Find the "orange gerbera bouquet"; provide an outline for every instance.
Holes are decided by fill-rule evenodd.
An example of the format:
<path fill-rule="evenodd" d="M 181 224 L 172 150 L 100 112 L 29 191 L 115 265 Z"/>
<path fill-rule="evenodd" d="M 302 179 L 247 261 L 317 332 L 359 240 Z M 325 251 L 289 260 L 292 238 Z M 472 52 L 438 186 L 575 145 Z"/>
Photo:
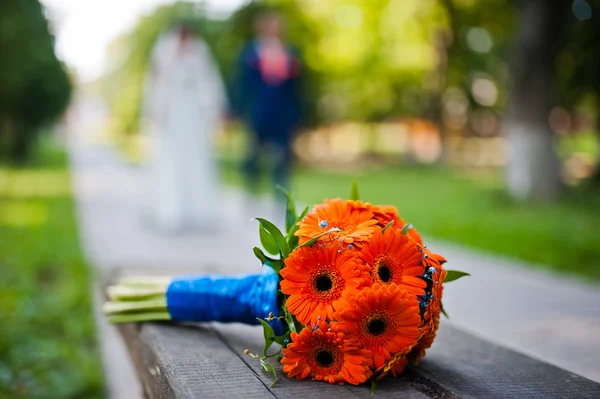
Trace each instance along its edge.
<path fill-rule="evenodd" d="M 267 359 L 276 355 L 283 365 L 283 370 L 289 378 L 322 380 L 334 384 L 359 384 L 371 379 L 372 383 L 388 374 L 399 375 L 407 364 L 416 364 L 432 344 L 439 324 L 440 313 L 445 313 L 442 304 L 443 283 L 468 275 L 462 272 L 444 270 L 445 258 L 428 250 L 416 230 L 404 221 L 393 206 L 377 206 L 359 200 L 355 184 L 351 200 L 329 199 L 296 217 L 293 199 L 288 195 L 286 222 L 287 236 L 265 219 L 258 219 L 262 246 L 270 254 L 279 255 L 278 259 L 268 257 L 260 248 L 254 248 L 254 252 L 264 265 L 272 267 L 280 277 L 280 292 L 281 316 L 270 315 L 262 324 L 266 343 L 262 356 L 247 353 L 261 361 L 265 370 L 277 375 Z M 276 336 L 269 323 L 276 319 L 284 321 L 284 336 Z M 283 346 L 279 353 L 269 355 L 268 351 L 274 341 Z"/>
<path fill-rule="evenodd" d="M 335 199 L 327 200 L 297 215 L 293 200 L 287 192 L 286 235 L 268 220 L 257 218 L 262 249 L 255 247 L 254 253 L 265 267 L 261 273 L 238 276 L 207 275 L 175 276 L 165 278 L 135 277 L 123 278 L 116 285 L 108 287 L 109 301 L 104 304 L 103 311 L 113 323 L 159 320 L 195 322 L 237 322 L 262 325 L 265 341 L 262 354 L 245 353 L 261 361 L 262 369 L 273 374 L 277 383 L 277 372 L 268 359 L 277 358 L 283 365 L 283 370 L 289 378 L 322 380 L 334 384 L 359 384 L 371 379 L 372 383 L 390 373 L 398 376 L 408 364 L 416 364 L 432 344 L 439 326 L 440 312 L 445 314 L 442 304 L 443 283 L 462 277 L 467 273 L 444 270 L 445 258 L 426 249 L 418 232 L 404 221 L 393 206 L 378 206 L 358 200 L 358 191 L 354 184 L 350 200 Z M 276 353 L 270 353 L 275 342 L 282 347 Z"/>

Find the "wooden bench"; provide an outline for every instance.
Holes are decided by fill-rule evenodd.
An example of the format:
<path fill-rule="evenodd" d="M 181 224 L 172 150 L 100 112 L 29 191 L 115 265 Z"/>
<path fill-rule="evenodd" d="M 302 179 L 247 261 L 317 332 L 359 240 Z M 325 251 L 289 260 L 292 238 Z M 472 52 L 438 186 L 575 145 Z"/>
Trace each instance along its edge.
<path fill-rule="evenodd" d="M 279 384 L 271 388 L 272 376 L 261 369 L 260 363 L 243 353 L 246 348 L 255 353 L 260 352 L 263 345 L 262 328 L 236 324 L 182 324 L 156 323 L 127 324 L 118 326 L 127 346 L 147 398 L 269 398 L 290 398 L 371 397 L 370 385 L 356 386 L 348 385 L 342 386 L 307 380 L 297 381 L 284 376 L 278 363 L 273 362 L 279 375 Z M 385 398 L 600 398 L 600 384 L 559 368 L 480 339 L 451 326 L 443 319 L 437 339 L 425 358 L 418 367 L 407 370 L 401 378 L 387 377 L 381 381 L 374 397 Z"/>

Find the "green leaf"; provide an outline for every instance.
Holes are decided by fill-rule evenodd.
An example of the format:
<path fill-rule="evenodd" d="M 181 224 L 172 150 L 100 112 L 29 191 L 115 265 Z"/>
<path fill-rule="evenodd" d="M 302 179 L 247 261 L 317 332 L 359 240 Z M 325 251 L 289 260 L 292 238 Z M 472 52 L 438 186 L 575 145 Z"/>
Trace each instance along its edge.
<path fill-rule="evenodd" d="M 444 316 L 448 319 L 449 319 L 449 318 L 448 314 L 447 314 L 445 309 L 442 303 L 441 307 L 441 311 Z"/>
<path fill-rule="evenodd" d="M 263 356 L 266 357 L 268 356 L 267 353 L 268 350 L 275 341 L 275 335 L 273 330 L 271 326 L 264 320 L 260 318 L 256 318 L 261 324 L 263 327 L 263 333 L 265 341 L 265 345 L 263 351 Z"/>
<path fill-rule="evenodd" d="M 270 267 L 277 273 L 280 271 L 283 265 L 283 261 L 279 260 L 268 260 L 268 261 L 264 263 L 264 265 Z"/>
<path fill-rule="evenodd" d="M 360 199 L 359 191 L 358 188 L 358 184 L 356 179 L 354 179 L 352 185 L 350 197 L 351 200 L 355 200 L 356 201 Z"/>
<path fill-rule="evenodd" d="M 407 235 L 409 230 L 414 226 L 411 224 L 406 224 L 402 229 L 402 233 L 403 235 Z"/>
<path fill-rule="evenodd" d="M 261 262 L 261 264 L 265 264 L 270 258 L 268 258 L 260 248 L 254 246 L 253 251 L 255 255 Z"/>
<path fill-rule="evenodd" d="M 274 341 L 275 339 L 275 342 L 279 344 L 279 345 L 286 346 L 289 341 L 287 342 L 284 341 L 287 339 L 289 340 L 290 332 L 289 332 L 285 334 L 280 336 L 275 336 Z"/>
<path fill-rule="evenodd" d="M 264 253 L 260 248 L 254 246 L 253 251 L 255 255 L 261 262 L 264 265 L 272 268 L 278 273 L 283 265 L 283 261 L 279 259 L 274 259 L 267 256 Z"/>
<path fill-rule="evenodd" d="M 292 236 L 288 236 L 288 242 L 290 249 L 291 253 L 292 252 L 298 247 L 299 240 L 299 237 L 294 235 L 290 235 Z"/>
<path fill-rule="evenodd" d="M 296 219 L 296 215 L 295 204 L 293 200 L 292 196 L 286 189 L 279 185 L 275 187 L 282 192 L 286 196 L 287 200 L 286 215 L 286 230 L 288 231 L 292 228 L 295 223 Z"/>
<path fill-rule="evenodd" d="M 374 378 L 372 379 L 371 380 L 371 394 L 374 396 L 378 388 L 378 383 Z"/>
<path fill-rule="evenodd" d="M 273 255 L 279 254 L 279 248 L 277 243 L 271 234 L 259 223 L 259 234 L 261 243 L 264 249 L 269 253 Z"/>
<path fill-rule="evenodd" d="M 296 218 L 294 223 L 293 224 L 288 230 L 287 237 L 288 235 L 288 241 L 290 236 L 293 236 L 295 232 L 299 229 L 298 223 L 304 219 L 309 210 L 309 207 L 307 206 L 300 215 Z"/>
<path fill-rule="evenodd" d="M 386 230 L 387 229 L 392 226 L 393 226 L 394 222 L 394 220 L 392 220 L 382 229 L 381 233 L 383 234 Z"/>
<path fill-rule="evenodd" d="M 291 251 L 295 250 L 298 245 L 299 237 L 294 234 L 299 230 L 298 223 L 305 217 L 309 210 L 308 205 L 303 211 L 296 219 L 294 223 L 288 231 L 287 236 L 287 240 Z"/>
<path fill-rule="evenodd" d="M 276 242 L 279 248 L 279 251 L 282 257 L 282 258 L 286 258 L 290 252 L 289 245 L 281 232 L 275 225 L 265 219 L 261 218 L 256 218 L 265 230 L 269 232 Z"/>
<path fill-rule="evenodd" d="M 284 317 L 290 331 L 293 332 L 299 333 L 304 327 L 301 323 L 297 321 L 295 317 L 288 311 L 285 305 L 283 305 L 282 308 L 283 314 L 284 312 Z"/>
<path fill-rule="evenodd" d="M 309 207 L 308 205 L 298 217 L 296 221 L 297 223 L 301 221 L 306 216 L 309 211 Z"/>
<path fill-rule="evenodd" d="M 274 378 L 274 382 L 270 386 L 273 387 L 277 384 L 278 381 L 278 377 L 276 371 L 273 366 L 266 361 L 267 360 L 260 359 L 261 365 L 263 369 L 264 370 L 272 374 Z"/>
<path fill-rule="evenodd" d="M 296 329 L 295 322 L 294 322 L 292 314 L 286 309 L 285 312 L 285 320 L 288 325 L 288 329 L 289 328 L 291 332 L 295 332 L 298 333 L 298 330 Z"/>
<path fill-rule="evenodd" d="M 470 276 L 470 274 L 465 272 L 453 270 L 447 270 L 447 274 L 445 279 L 444 282 L 445 283 L 457 280 L 465 276 Z"/>

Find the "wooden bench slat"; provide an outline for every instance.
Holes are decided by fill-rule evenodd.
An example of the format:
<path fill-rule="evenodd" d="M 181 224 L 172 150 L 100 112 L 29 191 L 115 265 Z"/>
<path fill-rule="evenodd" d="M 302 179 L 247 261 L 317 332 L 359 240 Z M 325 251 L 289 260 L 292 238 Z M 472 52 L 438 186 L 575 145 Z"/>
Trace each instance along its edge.
<path fill-rule="evenodd" d="M 320 398 L 343 397 L 372 398 L 369 384 L 364 384 L 360 386 L 344 385 L 332 385 L 319 381 L 298 381 L 294 379 L 289 379 L 282 373 L 282 366 L 273 359 L 272 363 L 278 372 L 279 380 L 276 386 L 270 389 L 275 396 L 282 399 L 312 398 L 316 399 Z M 254 353 L 261 353 L 264 343 L 261 328 L 238 324 L 221 324 L 213 323 L 213 327 L 228 343 L 235 353 L 243 354 L 244 349 L 248 349 Z M 398 398 L 419 399 L 427 397 L 410 387 L 407 381 L 399 381 L 395 384 L 386 381 L 380 385 L 376 395 L 377 398 Z M 259 361 L 247 356 L 242 355 L 244 360 L 268 387 L 273 380 L 271 375 L 262 370 Z M 270 353 L 274 353 L 279 346 L 274 343 Z"/>
<path fill-rule="evenodd" d="M 259 361 L 243 354 L 244 348 L 258 354 L 263 350 L 262 328 L 237 324 L 218 324 L 181 325 L 165 323 L 144 323 L 137 325 L 123 325 L 119 326 L 148 398 L 228 397 L 267 398 L 292 398 L 307 397 L 314 399 L 336 397 L 354 397 L 371 398 L 369 384 L 358 386 L 341 386 L 318 382 L 290 380 L 283 375 L 280 364 L 272 359 L 280 378 L 276 387 L 270 388 L 272 376 L 262 370 Z M 428 397 L 441 398 L 600 398 L 600 384 L 562 369 L 486 341 L 464 332 L 443 321 L 436 341 L 419 367 L 407 370 L 402 378 L 396 379 L 390 377 L 381 381 L 375 397 L 419 399 Z M 120 270 L 117 275 L 152 274 L 147 272 Z"/>
<path fill-rule="evenodd" d="M 438 335 L 433 346 L 417 368 L 410 372 L 407 377 L 415 383 L 438 384 L 445 393 L 452 393 L 463 398 L 600 398 L 600 384 L 560 368 L 494 344 L 460 330 L 442 321 Z"/>
<path fill-rule="evenodd" d="M 148 398 L 209 398 L 226 397 L 231 398 L 240 397 L 260 399 L 274 397 L 269 390 L 239 357 L 207 326 L 189 326 L 154 323 L 145 323 L 139 326 L 133 325 L 124 325 L 120 327 Z"/>

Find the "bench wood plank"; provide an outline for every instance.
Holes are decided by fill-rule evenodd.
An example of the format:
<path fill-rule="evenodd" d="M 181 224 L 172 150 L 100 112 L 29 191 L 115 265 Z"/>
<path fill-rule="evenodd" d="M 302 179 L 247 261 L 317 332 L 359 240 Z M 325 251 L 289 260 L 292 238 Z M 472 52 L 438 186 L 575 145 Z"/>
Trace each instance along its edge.
<path fill-rule="evenodd" d="M 419 381 L 438 384 L 443 390 L 463 398 L 591 398 L 600 398 L 600 384 L 560 368 L 494 344 L 464 332 L 442 321 L 438 335 L 433 346 L 417 368 L 409 373 L 408 378 L 415 382 Z"/>
<path fill-rule="evenodd" d="M 364 384 L 360 386 L 344 385 L 332 385 L 322 382 L 298 381 L 294 379 L 289 379 L 282 373 L 282 366 L 275 361 L 271 361 L 278 373 L 279 381 L 276 386 L 270 389 L 277 398 L 286 398 L 293 399 L 309 397 L 314 398 L 346 397 L 371 398 L 370 384 Z M 244 349 L 248 349 L 253 353 L 261 353 L 264 344 L 262 328 L 238 324 L 220 324 L 214 323 L 213 326 L 229 344 L 234 352 L 243 353 Z M 413 389 L 406 380 L 390 381 L 386 380 L 380 384 L 377 394 L 378 398 L 390 398 L 423 399 L 428 397 Z M 265 384 L 269 386 L 273 381 L 273 377 L 262 370 L 259 361 L 247 356 L 242 357 Z M 273 353 L 280 347 L 275 343 L 272 348 L 269 353 Z"/>
<path fill-rule="evenodd" d="M 259 361 L 243 354 L 245 348 L 256 354 L 263 350 L 262 328 L 237 324 L 199 324 L 143 323 L 119 326 L 148 398 L 174 398 L 205 397 L 290 398 L 309 397 L 313 399 L 336 397 L 371 397 L 369 384 L 358 386 L 334 386 L 321 382 L 291 380 L 284 376 L 280 365 L 273 359 L 272 363 L 279 374 L 279 383 L 271 389 L 272 376 L 262 370 Z M 600 398 L 600 384 L 551 365 L 488 342 L 458 329 L 443 320 L 436 341 L 419 367 L 408 369 L 400 379 L 389 377 L 381 381 L 375 397 L 419 399 L 428 397 L 437 398 Z M 119 270 L 118 275 L 163 274 L 156 270 L 129 270 Z"/>
<path fill-rule="evenodd" d="M 248 367 L 215 333 L 209 326 L 193 326 L 173 325 L 165 323 L 144 323 L 140 325 L 123 325 L 119 327 L 125 339 L 138 374 L 143 386 L 147 398 L 216 398 L 225 397 L 230 398 L 241 397 L 261 399 L 274 396 L 258 377 Z"/>

